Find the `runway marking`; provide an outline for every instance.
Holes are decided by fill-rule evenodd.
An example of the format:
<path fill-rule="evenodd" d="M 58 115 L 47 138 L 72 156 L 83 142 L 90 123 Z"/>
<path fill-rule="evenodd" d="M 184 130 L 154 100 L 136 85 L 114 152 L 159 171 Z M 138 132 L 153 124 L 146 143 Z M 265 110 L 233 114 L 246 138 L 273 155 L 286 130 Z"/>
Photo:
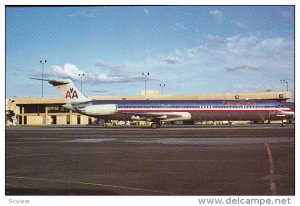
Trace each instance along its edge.
<path fill-rule="evenodd" d="M 275 175 L 274 164 L 271 151 L 270 147 L 268 143 L 265 143 L 265 144 L 267 151 L 269 160 L 269 164 L 270 178 L 270 188 L 272 195 L 276 195 L 277 191 L 277 189 L 275 179 Z"/>
<path fill-rule="evenodd" d="M 5 187 L 9 186 L 7 187 L 15 187 L 24 188 L 25 186 L 26 185 L 16 184 L 8 184 L 10 183 L 7 184 L 6 182 Z"/>
<path fill-rule="evenodd" d="M 47 181 L 54 182 L 65 183 L 78 184 L 95 186 L 106 187 L 122 189 L 139 191 L 156 193 L 172 195 L 177 195 L 174 193 L 162 191 L 145 189 L 130 187 L 114 185 L 110 185 L 97 183 L 93 183 L 76 181 L 60 180 L 54 179 L 40 178 L 26 177 L 10 176 L 6 176 L 6 178 L 22 179 L 33 180 Z"/>
<path fill-rule="evenodd" d="M 22 157 L 26 157 L 29 156 L 27 157 L 36 156 L 47 156 L 51 154 L 31 154 L 29 155 L 17 155 L 7 156 L 6 158 Z"/>
<path fill-rule="evenodd" d="M 36 140 L 38 141 L 30 142 L 8 142 L 4 143 L 7 145 L 12 144 L 34 144 L 49 143 L 64 143 L 68 142 L 63 139 L 58 141 L 40 141 L 41 139 Z"/>

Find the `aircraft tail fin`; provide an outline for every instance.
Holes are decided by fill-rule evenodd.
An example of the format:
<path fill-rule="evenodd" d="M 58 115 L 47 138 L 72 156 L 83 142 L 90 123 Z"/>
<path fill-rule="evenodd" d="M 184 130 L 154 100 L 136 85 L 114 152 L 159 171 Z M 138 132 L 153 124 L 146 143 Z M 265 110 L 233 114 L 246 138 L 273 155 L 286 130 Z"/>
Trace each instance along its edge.
<path fill-rule="evenodd" d="M 90 101 L 91 99 L 87 97 L 79 90 L 76 87 L 70 79 L 56 80 L 39 79 L 35 78 L 30 78 L 33 79 L 38 80 L 47 81 L 55 87 L 58 92 L 64 99 L 66 103 L 72 103 L 81 102 Z"/>

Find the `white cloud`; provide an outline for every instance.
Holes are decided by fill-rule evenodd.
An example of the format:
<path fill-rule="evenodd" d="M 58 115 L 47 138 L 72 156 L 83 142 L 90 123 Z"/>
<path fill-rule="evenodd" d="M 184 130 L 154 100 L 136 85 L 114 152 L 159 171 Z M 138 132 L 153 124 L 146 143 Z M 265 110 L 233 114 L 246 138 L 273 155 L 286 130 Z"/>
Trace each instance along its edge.
<path fill-rule="evenodd" d="M 164 56 L 166 57 L 162 57 L 161 59 L 163 62 L 167 62 L 166 63 L 175 65 L 176 64 L 181 64 L 182 62 L 182 61 L 179 57 L 175 56 Z M 175 49 L 175 53 L 177 52 L 178 54 L 178 50 L 176 51 Z"/>
<path fill-rule="evenodd" d="M 236 20 L 235 22 L 234 20 L 234 25 L 239 28 L 245 28 L 248 26 L 246 24 L 238 20 Z"/>
<path fill-rule="evenodd" d="M 283 10 L 285 11 L 281 11 L 280 14 L 282 18 L 286 20 L 292 18 L 292 13 L 289 11 Z"/>
<path fill-rule="evenodd" d="M 261 50 L 270 51 L 272 52 L 277 51 L 281 51 L 286 49 L 290 46 L 291 46 L 289 42 L 284 38 L 280 37 L 275 37 L 273 38 L 268 38 L 264 39 L 258 43 L 257 48 L 259 48 Z"/>
<path fill-rule="evenodd" d="M 79 74 L 84 74 L 84 77 L 82 79 L 83 82 L 94 83 L 103 83 L 107 84 L 116 83 L 139 82 L 145 80 L 140 76 L 114 75 L 102 73 L 92 73 L 86 72 L 80 69 L 75 65 L 71 64 L 67 63 L 69 64 L 65 64 L 63 67 L 56 65 L 49 67 L 51 68 L 46 68 L 44 72 L 44 78 L 47 79 L 65 79 L 80 80 L 80 78 Z M 39 77 L 41 76 L 41 71 L 36 69 L 33 69 L 30 76 Z M 149 78 L 150 82 L 154 78 Z"/>
<path fill-rule="evenodd" d="M 252 74 L 254 79 L 258 76 L 262 78 L 266 76 L 269 78 L 277 78 L 282 74 L 292 76 L 294 67 L 293 62 L 294 55 L 293 40 L 282 37 L 265 37 L 258 34 L 244 35 L 239 35 L 224 37 L 209 34 L 207 35 L 203 35 L 197 42 L 198 45 L 193 47 L 182 49 L 177 49 L 165 56 L 160 58 L 162 63 L 168 63 L 167 65 L 156 62 L 150 61 L 140 63 L 139 64 L 157 71 L 162 69 L 172 77 L 172 72 L 179 72 L 184 70 L 186 75 L 190 74 L 189 78 L 193 79 L 195 74 L 201 77 L 205 75 L 215 78 L 222 78 L 223 75 L 230 76 L 236 76 L 237 71 L 241 77 L 248 79 Z"/>
<path fill-rule="evenodd" d="M 241 84 L 234 86 L 235 89 L 246 92 L 250 92 L 252 91 L 259 92 L 276 91 L 280 91 L 284 90 L 282 86 L 283 85 L 278 84 L 266 83 L 243 83 L 245 84 Z"/>
<path fill-rule="evenodd" d="M 126 67 L 125 65 L 119 65 L 106 62 L 99 61 L 94 64 L 98 67 L 100 67 L 110 69 L 114 71 L 119 71 L 117 72 L 123 71 L 127 68 Z"/>
<path fill-rule="evenodd" d="M 186 28 L 183 24 L 177 23 L 176 23 L 170 27 L 170 30 L 175 31 L 182 31 L 186 29 Z"/>
<path fill-rule="evenodd" d="M 103 90 L 92 90 L 89 92 L 96 93 L 107 93 L 109 91 Z"/>
<path fill-rule="evenodd" d="M 145 14 L 149 15 L 150 13 L 146 8 L 142 9 L 144 10 Z"/>
<path fill-rule="evenodd" d="M 148 80 L 154 82 L 158 79 L 175 84 L 177 81 L 184 82 L 191 86 L 185 86 L 191 88 L 196 86 L 200 80 L 203 87 L 207 87 L 212 91 L 223 91 L 221 85 L 224 85 L 224 90 L 231 91 L 235 89 L 241 90 L 248 89 L 246 86 L 238 88 L 236 85 L 241 85 L 245 82 L 265 82 L 271 85 L 283 76 L 293 79 L 294 63 L 294 40 L 278 36 L 265 37 L 259 34 L 243 35 L 239 35 L 223 37 L 216 35 L 208 34 L 200 36 L 196 46 L 187 48 L 177 48 L 165 55 L 150 56 L 137 62 L 127 62 L 123 64 L 110 63 L 99 61 L 96 65 L 107 70 L 100 69 L 97 73 L 86 72 L 75 65 L 71 64 L 66 64 L 63 66 L 53 66 L 45 70 L 44 78 L 51 76 L 57 78 L 70 78 L 75 80 L 79 80 L 78 73 L 86 73 L 83 81 L 91 83 L 105 83 L 103 84 L 134 82 L 140 82 L 144 81 L 141 72 L 151 72 Z M 126 70 L 118 76 L 120 69 Z M 253 87 L 252 91 L 261 89 Z M 271 86 L 267 89 L 277 89 Z M 36 69 L 35 74 L 40 75 Z M 216 85 L 210 89 L 210 85 Z M 249 90 L 252 89 L 250 84 Z"/>
<path fill-rule="evenodd" d="M 50 67 L 49 71 L 46 71 L 46 74 L 55 76 L 60 77 L 66 77 L 74 79 L 79 79 L 79 74 L 85 73 L 83 71 L 78 69 L 75 65 L 71 64 L 65 64 L 63 67 L 56 65 Z"/>
<path fill-rule="evenodd" d="M 222 16 L 223 14 L 221 11 L 216 9 L 217 10 L 213 10 L 209 11 L 209 14 L 215 16 Z"/>
<path fill-rule="evenodd" d="M 209 14 L 215 18 L 219 23 L 222 22 L 223 18 L 223 14 L 222 11 L 221 11 L 217 9 L 209 11 Z"/>
<path fill-rule="evenodd" d="M 250 70 L 254 71 L 259 70 L 259 68 L 255 66 L 247 65 L 242 65 L 240 66 L 228 67 L 224 68 L 225 70 L 229 72 L 233 72 L 243 70 Z"/>
<path fill-rule="evenodd" d="M 141 81 L 144 79 L 141 77 L 132 77 L 119 75 L 115 75 L 99 74 L 89 74 L 88 77 L 87 81 L 91 82 L 92 83 L 109 83 L 107 84 L 116 83 L 123 83 L 132 82 Z"/>
<path fill-rule="evenodd" d="M 206 39 L 213 40 L 220 40 L 220 37 L 216 35 L 214 35 L 208 34 L 210 35 L 206 35 L 204 36 L 208 38 Z"/>
<path fill-rule="evenodd" d="M 176 55 L 181 56 L 182 54 L 181 50 L 177 49 L 176 48 L 174 52 L 175 54 Z"/>

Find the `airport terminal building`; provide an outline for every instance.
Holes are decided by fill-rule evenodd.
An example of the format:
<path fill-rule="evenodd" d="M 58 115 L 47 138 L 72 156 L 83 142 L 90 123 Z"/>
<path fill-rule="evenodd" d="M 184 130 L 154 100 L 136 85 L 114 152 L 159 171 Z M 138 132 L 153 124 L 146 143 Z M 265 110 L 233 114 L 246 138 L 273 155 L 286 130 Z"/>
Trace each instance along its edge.
<path fill-rule="evenodd" d="M 98 120 L 94 118 L 79 114 L 63 107 L 65 103 L 63 99 L 59 97 L 46 97 L 42 98 L 32 97 L 13 97 L 6 100 L 6 124 L 9 125 L 86 125 L 97 124 Z M 152 90 L 147 92 L 147 96 L 145 96 L 142 91 L 141 95 L 127 96 L 93 96 L 92 99 L 103 100 L 145 100 L 143 99 L 152 100 L 275 100 L 285 102 L 292 97 L 290 92 L 266 92 L 244 93 L 223 93 L 201 94 L 189 94 L 159 95 L 157 90 Z"/>

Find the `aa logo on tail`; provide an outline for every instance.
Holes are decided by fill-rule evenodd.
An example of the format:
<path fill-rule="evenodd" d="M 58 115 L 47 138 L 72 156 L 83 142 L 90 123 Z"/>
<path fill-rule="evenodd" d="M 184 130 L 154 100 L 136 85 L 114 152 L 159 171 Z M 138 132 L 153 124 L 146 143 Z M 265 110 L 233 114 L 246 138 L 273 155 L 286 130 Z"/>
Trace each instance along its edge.
<path fill-rule="evenodd" d="M 65 98 L 67 99 L 68 98 L 73 99 L 74 97 L 78 99 L 78 96 L 76 90 L 73 90 L 73 88 L 70 88 L 67 92 Z"/>

